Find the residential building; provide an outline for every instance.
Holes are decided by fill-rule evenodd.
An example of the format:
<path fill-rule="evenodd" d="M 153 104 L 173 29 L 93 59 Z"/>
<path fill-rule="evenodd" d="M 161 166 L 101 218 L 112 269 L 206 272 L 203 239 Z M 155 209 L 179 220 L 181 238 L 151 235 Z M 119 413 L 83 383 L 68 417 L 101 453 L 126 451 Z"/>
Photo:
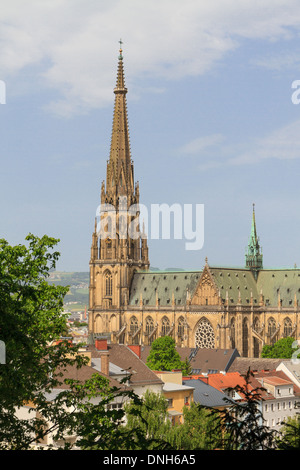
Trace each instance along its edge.
<path fill-rule="evenodd" d="M 194 389 L 192 385 L 183 383 L 182 378 L 182 371 L 157 371 L 156 374 L 164 383 L 163 388 L 163 392 L 164 396 L 168 402 L 168 413 L 171 420 L 173 424 L 178 423 L 183 423 L 183 411 L 184 407 L 190 406 L 193 401 L 193 395 Z"/>
<path fill-rule="evenodd" d="M 290 417 L 294 417 L 299 413 L 300 397 L 300 389 L 284 372 L 275 370 L 265 371 L 260 370 L 249 377 L 248 391 L 259 393 L 258 407 L 262 415 L 261 423 L 275 430 L 279 431 L 283 423 Z M 198 380 L 200 380 L 223 393 L 228 398 L 242 404 L 246 400 L 242 390 L 246 386 L 245 376 L 237 372 L 227 372 L 229 373 L 211 374 L 202 374 L 198 376 Z M 194 398 L 196 402 L 196 395 L 194 391 Z M 188 381 L 188 377 L 183 380 Z"/>
<path fill-rule="evenodd" d="M 267 395 L 262 403 L 262 407 L 263 417 L 267 426 L 279 431 L 283 424 L 289 418 L 294 418 L 299 414 L 300 394 L 300 388 L 294 384 L 292 380 L 287 377 L 288 376 L 281 371 L 273 371 L 269 372 L 261 372 L 255 375 L 256 379 L 266 391 Z"/>

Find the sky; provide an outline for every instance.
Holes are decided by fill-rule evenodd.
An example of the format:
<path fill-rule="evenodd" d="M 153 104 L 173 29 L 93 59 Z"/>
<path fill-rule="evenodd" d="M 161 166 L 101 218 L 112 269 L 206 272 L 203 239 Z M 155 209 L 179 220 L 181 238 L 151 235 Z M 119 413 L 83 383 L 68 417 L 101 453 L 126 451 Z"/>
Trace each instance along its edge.
<path fill-rule="evenodd" d="M 131 149 L 136 179 L 140 187 L 140 202 L 149 209 L 155 204 L 202 206 L 204 210 L 203 222 L 198 227 L 196 215 L 193 224 L 204 236 L 204 243 L 196 249 L 187 250 L 187 239 L 148 239 L 151 267 L 202 270 L 206 257 L 211 266 L 244 266 L 246 249 L 251 229 L 252 207 L 255 203 L 256 223 L 266 268 L 300 266 L 300 189 L 300 4 L 298 0 L 184 0 L 165 0 L 146 2 L 135 0 L 14 0 L 0 0 L 0 203 L 1 237 L 13 245 L 25 243 L 26 234 L 47 235 L 59 239 L 58 250 L 62 253 L 56 269 L 63 271 L 88 271 L 94 219 L 100 202 L 101 181 L 106 178 L 106 163 L 109 156 L 119 44 L 122 38 Z"/>

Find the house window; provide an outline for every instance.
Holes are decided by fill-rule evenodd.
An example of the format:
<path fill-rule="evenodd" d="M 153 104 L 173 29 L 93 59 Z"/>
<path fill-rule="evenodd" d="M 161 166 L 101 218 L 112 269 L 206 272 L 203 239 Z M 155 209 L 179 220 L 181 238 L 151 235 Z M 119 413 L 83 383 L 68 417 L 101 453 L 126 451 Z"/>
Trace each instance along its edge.
<path fill-rule="evenodd" d="M 168 398 L 167 400 L 168 404 L 168 408 L 172 408 L 173 406 L 173 399 L 172 398 Z"/>

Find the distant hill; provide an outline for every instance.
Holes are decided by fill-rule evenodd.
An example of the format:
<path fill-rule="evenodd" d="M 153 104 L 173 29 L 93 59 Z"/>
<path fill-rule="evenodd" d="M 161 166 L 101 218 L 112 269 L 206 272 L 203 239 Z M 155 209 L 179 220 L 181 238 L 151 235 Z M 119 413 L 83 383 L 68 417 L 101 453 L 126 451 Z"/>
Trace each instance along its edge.
<path fill-rule="evenodd" d="M 69 291 L 64 300 L 64 304 L 65 310 L 72 312 L 80 311 L 84 311 L 89 305 L 89 272 L 61 272 L 55 271 L 50 273 L 49 282 L 56 285 L 69 286 Z"/>

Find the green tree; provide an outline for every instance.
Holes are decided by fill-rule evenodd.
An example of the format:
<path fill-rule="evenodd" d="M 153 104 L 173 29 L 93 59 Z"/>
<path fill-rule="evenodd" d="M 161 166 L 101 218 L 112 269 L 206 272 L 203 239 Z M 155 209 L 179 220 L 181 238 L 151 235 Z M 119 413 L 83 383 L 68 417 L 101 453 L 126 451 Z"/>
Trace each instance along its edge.
<path fill-rule="evenodd" d="M 287 421 L 283 423 L 283 425 L 280 431 L 281 436 L 278 440 L 278 450 L 300 450 L 300 420 L 298 415 L 294 417 L 288 417 Z"/>
<path fill-rule="evenodd" d="M 174 435 L 175 440 L 174 444 L 180 446 L 175 449 L 182 450 L 213 450 L 220 447 L 222 440 L 222 433 L 221 420 L 220 416 L 211 409 L 192 402 L 190 407 L 184 407 L 183 412 L 183 423 Z"/>
<path fill-rule="evenodd" d="M 126 418 L 127 422 L 126 429 L 131 431 L 138 430 L 141 435 L 147 437 L 151 442 L 149 449 L 156 449 L 159 443 L 161 448 L 170 448 L 168 442 L 168 438 L 172 425 L 168 417 L 168 403 L 163 394 L 147 390 L 144 395 L 140 403 L 129 402 L 125 407 Z"/>
<path fill-rule="evenodd" d="M 188 363 L 185 361 L 181 361 L 180 355 L 176 350 L 175 342 L 173 338 L 169 336 L 163 336 L 165 337 L 160 337 L 153 341 L 146 363 L 149 368 L 153 370 L 166 371 L 170 371 L 174 369 L 178 369 L 183 370 L 186 374 L 188 371 Z"/>
<path fill-rule="evenodd" d="M 108 380 L 97 374 L 92 375 L 89 380 L 82 382 L 65 378 L 65 373 L 70 367 L 77 368 L 84 367 L 89 359 L 78 353 L 79 346 L 60 339 L 66 328 L 66 319 L 63 313 L 63 301 L 68 288 L 48 283 L 49 272 L 56 266 L 59 254 L 55 249 L 58 240 L 45 236 L 39 238 L 30 234 L 26 239 L 26 245 L 10 246 L 4 239 L 0 240 L 0 339 L 5 345 L 5 360 L 0 365 L 0 449 L 25 450 L 51 433 L 54 439 L 66 442 L 64 448 L 71 447 L 65 440 L 66 436 L 78 436 L 77 447 L 115 450 L 122 449 L 147 448 L 150 442 L 136 431 L 128 432 L 123 429 L 124 410 L 107 410 L 109 403 L 118 396 L 122 401 L 131 400 L 138 404 L 138 397 L 120 384 L 120 388 L 110 388 Z M 17 412 L 25 403 L 32 414 L 26 419 L 20 419 Z M 62 390 L 50 401 L 47 395 L 60 385 Z"/>
<path fill-rule="evenodd" d="M 273 345 L 264 345 L 262 351 L 261 357 L 266 358 L 291 358 L 294 353 L 295 353 L 295 349 L 293 346 L 295 339 L 294 339 L 290 337 L 286 337 L 279 340 Z"/>

